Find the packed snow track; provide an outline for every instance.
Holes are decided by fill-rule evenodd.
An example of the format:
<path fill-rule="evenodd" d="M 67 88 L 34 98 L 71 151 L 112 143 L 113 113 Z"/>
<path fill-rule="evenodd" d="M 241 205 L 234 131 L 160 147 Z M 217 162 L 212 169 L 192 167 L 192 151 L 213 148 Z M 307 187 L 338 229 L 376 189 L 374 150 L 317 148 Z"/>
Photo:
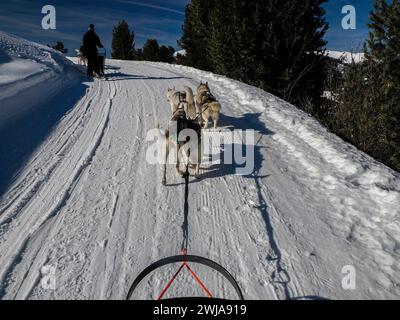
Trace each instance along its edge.
<path fill-rule="evenodd" d="M 221 126 L 239 129 L 252 129 L 256 130 L 255 169 L 251 176 L 236 175 L 234 166 L 202 166 L 200 180 L 190 179 L 189 254 L 207 257 L 224 266 L 237 280 L 246 299 L 400 299 L 399 175 L 353 148 L 325 130 L 312 118 L 266 92 L 226 78 L 189 68 L 155 63 L 110 61 L 107 69 L 108 81 L 97 80 L 78 83 L 85 88 L 15 173 L 4 191 L 0 193 L 0 299 L 124 299 L 133 280 L 145 267 L 162 258 L 179 254 L 182 236 L 184 181 L 176 176 L 172 167 L 168 168 L 169 186 L 161 186 L 161 168 L 146 162 L 146 134 L 159 123 L 163 128 L 171 116 L 165 93 L 169 87 L 183 88 L 185 84 L 195 89 L 201 80 L 209 82 L 211 89 L 222 105 Z M 165 268 L 148 278 L 137 293 L 137 299 L 154 299 L 176 270 L 172 268 Z M 198 266 L 197 273 L 216 297 L 236 298 L 231 286 L 217 274 Z M 169 291 L 169 297 L 203 295 L 189 274 L 183 274 Z M 356 287 L 350 290 L 343 283 L 345 266 L 353 266 L 356 273 Z"/>

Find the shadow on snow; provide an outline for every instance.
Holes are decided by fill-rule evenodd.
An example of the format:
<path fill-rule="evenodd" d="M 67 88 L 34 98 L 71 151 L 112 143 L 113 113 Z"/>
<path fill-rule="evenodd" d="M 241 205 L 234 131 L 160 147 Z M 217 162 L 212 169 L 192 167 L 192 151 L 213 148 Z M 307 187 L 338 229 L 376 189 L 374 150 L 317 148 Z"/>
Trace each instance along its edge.
<path fill-rule="evenodd" d="M 267 128 L 264 122 L 260 120 L 262 113 L 248 113 L 238 117 L 233 117 L 221 114 L 220 117 L 220 126 L 229 129 L 244 130 L 251 129 L 255 130 L 254 165 L 254 170 L 252 174 L 242 177 L 245 179 L 253 180 L 256 186 L 256 193 L 258 200 L 258 205 L 253 207 L 260 212 L 264 222 L 269 243 L 269 249 L 267 253 L 266 258 L 269 264 L 273 264 L 274 270 L 271 274 L 270 281 L 279 299 L 294 300 L 300 299 L 315 300 L 325 300 L 325 298 L 314 296 L 292 297 L 289 288 L 289 284 L 291 280 L 290 276 L 282 260 L 282 253 L 276 240 L 276 233 L 273 224 L 271 220 L 270 209 L 265 195 L 262 180 L 268 178 L 268 175 L 264 176 L 260 175 L 264 159 L 262 151 L 265 147 L 259 146 L 259 138 L 275 134 Z M 203 173 L 198 179 L 193 179 L 190 183 L 198 183 L 205 180 L 218 178 L 235 175 L 238 168 L 236 164 L 227 164 L 223 163 L 225 149 L 222 146 L 220 156 L 221 164 L 213 165 L 207 168 L 202 168 Z M 180 186 L 184 184 L 180 183 L 171 186 Z M 241 146 L 244 150 L 246 146 Z"/>
<path fill-rule="evenodd" d="M 137 75 L 127 74 L 119 72 L 116 73 L 113 73 L 107 74 L 108 78 L 109 76 L 108 81 L 117 81 L 138 80 L 166 80 L 185 79 L 189 79 L 187 78 L 182 76 L 162 77 L 151 76 Z"/>
<path fill-rule="evenodd" d="M 24 166 L 31 157 L 35 151 L 51 132 L 54 127 L 66 113 L 72 109 L 75 105 L 85 94 L 88 86 L 83 83 L 80 83 L 65 90 L 42 105 L 34 106 L 27 112 L 12 119 L 0 128 L 0 135 L 1 139 L 0 148 L 0 199 L 13 183 Z M 85 77 L 83 81 L 89 81 Z"/>

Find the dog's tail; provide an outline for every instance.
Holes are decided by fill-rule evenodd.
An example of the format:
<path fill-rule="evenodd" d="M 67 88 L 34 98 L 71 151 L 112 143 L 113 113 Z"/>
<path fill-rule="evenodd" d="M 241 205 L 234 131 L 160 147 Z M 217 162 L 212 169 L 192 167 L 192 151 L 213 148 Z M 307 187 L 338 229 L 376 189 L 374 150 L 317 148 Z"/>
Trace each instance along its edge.
<path fill-rule="evenodd" d="M 191 88 L 187 86 L 184 87 L 184 88 L 186 95 L 186 100 L 187 104 L 186 109 L 186 113 L 189 118 L 192 119 L 196 118 L 198 111 L 196 108 L 196 105 L 194 96 L 193 92 Z"/>
<path fill-rule="evenodd" d="M 194 103 L 194 96 L 193 92 L 191 88 L 187 86 L 186 87 L 185 85 L 184 90 L 186 94 L 186 100 L 188 104 L 193 105 Z"/>

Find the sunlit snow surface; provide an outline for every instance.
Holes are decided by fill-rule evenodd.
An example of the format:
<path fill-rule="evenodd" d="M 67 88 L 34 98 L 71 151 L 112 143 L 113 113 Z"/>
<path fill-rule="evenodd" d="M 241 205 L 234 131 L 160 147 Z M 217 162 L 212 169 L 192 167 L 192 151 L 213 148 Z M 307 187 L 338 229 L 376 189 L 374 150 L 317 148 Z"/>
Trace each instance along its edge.
<path fill-rule="evenodd" d="M 324 129 L 316 120 L 289 104 L 264 91 L 224 77 L 182 66 L 144 62 L 107 61 L 108 81 L 87 79 L 81 76 L 71 62 L 52 50 L 5 34 L 0 34 L 0 135 L 0 299 L 124 299 L 133 280 L 148 265 L 164 257 L 179 254 L 182 238 L 183 180 L 175 175 L 173 167 L 168 168 L 168 187 L 161 186 L 161 169 L 146 162 L 146 134 L 159 123 L 163 129 L 171 116 L 165 93 L 169 87 L 197 86 L 200 81 L 208 81 L 212 91 L 222 104 L 221 126 L 225 129 L 255 129 L 254 174 L 247 176 L 236 175 L 236 165 L 203 165 L 200 180 L 190 178 L 189 253 L 210 258 L 227 268 L 237 280 L 247 299 L 400 299 L 400 224 L 400 176 Z M 143 299 L 156 297 L 176 270 L 177 265 L 158 271 L 144 281 L 134 298 Z M 216 297 L 236 298 L 230 285 L 212 271 L 193 265 L 194 269 Z M 203 295 L 190 276 L 184 273 L 171 288 L 167 297 Z M 346 290 L 342 287 L 344 266 L 356 268 L 355 290 Z M 47 287 L 42 281 L 49 271 L 54 270 L 54 288 Z"/>

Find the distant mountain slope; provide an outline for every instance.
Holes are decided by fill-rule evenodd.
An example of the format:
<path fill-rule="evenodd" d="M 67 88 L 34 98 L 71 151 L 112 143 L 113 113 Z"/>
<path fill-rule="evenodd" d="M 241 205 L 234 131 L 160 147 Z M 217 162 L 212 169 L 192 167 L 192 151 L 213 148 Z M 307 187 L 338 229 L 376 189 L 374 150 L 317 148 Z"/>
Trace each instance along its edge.
<path fill-rule="evenodd" d="M 328 56 L 334 59 L 341 60 L 343 60 L 344 63 L 347 64 L 351 63 L 353 61 L 356 63 L 358 63 L 364 60 L 364 53 L 353 53 L 349 52 L 333 51 L 328 50 L 326 53 L 327 55 Z"/>

